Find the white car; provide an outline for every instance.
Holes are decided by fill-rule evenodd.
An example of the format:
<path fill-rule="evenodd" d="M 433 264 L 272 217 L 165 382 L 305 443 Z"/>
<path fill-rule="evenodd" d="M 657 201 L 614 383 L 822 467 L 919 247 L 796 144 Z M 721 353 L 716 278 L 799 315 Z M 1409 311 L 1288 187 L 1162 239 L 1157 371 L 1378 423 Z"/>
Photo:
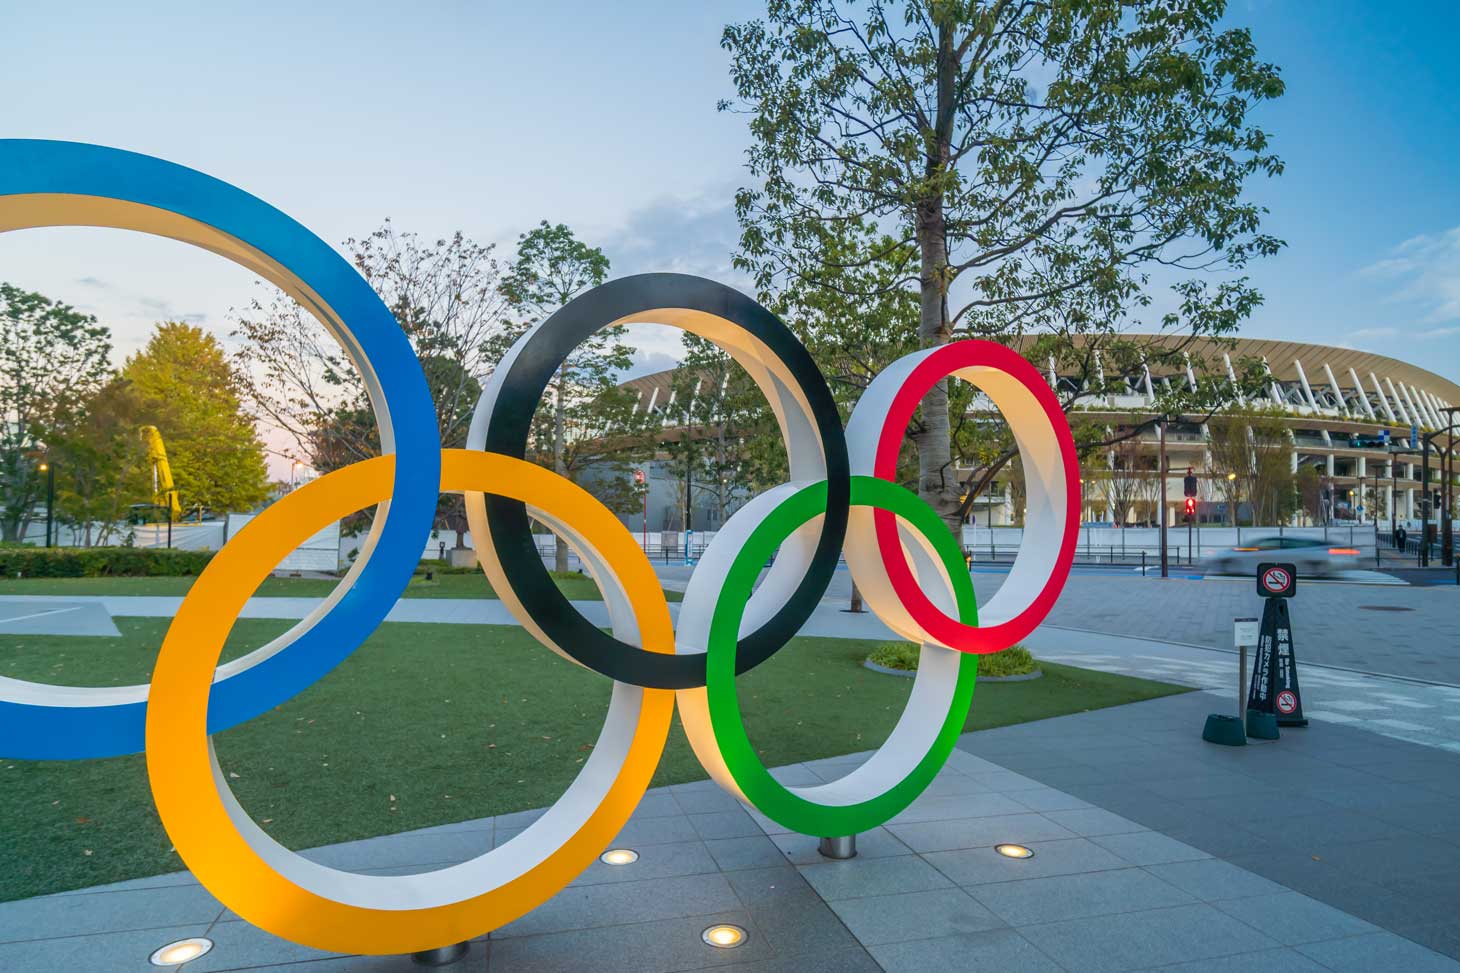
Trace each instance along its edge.
<path fill-rule="evenodd" d="M 1332 575 L 1358 567 L 1360 552 L 1357 548 L 1333 545 L 1320 539 L 1293 537 L 1269 536 L 1246 541 L 1241 545 L 1208 557 L 1201 563 L 1205 573 L 1255 576 L 1257 565 L 1264 562 L 1293 563 L 1296 567 L 1300 578 Z"/>

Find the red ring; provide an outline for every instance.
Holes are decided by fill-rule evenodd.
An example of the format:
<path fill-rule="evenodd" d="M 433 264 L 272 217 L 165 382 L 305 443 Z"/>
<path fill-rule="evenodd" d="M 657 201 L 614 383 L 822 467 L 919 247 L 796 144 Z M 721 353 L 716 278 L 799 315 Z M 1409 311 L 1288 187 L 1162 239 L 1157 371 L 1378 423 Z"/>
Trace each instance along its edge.
<path fill-rule="evenodd" d="M 878 441 L 873 475 L 896 483 L 897 462 L 904 433 L 919 403 L 932 386 L 957 370 L 974 366 L 994 367 L 1016 379 L 1028 389 L 1045 412 L 1063 457 L 1066 479 L 1066 516 L 1060 550 L 1049 579 L 1030 605 L 1010 621 L 990 626 L 968 626 L 948 616 L 928 599 L 909 566 L 900 541 L 894 515 L 884 510 L 873 510 L 876 538 L 891 586 L 915 622 L 937 641 L 965 653 L 988 654 L 1008 648 L 1030 633 L 1047 616 L 1069 576 L 1079 531 L 1079 470 L 1073 437 L 1058 399 L 1035 368 L 1014 350 L 990 341 L 966 340 L 944 345 L 931 352 L 915 367 L 894 397 Z"/>

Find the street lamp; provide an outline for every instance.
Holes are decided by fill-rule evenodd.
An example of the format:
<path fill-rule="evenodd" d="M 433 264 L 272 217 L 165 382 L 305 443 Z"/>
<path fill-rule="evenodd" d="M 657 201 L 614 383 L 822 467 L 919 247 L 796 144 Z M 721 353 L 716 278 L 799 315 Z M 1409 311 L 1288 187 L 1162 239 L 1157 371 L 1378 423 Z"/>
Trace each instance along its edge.
<path fill-rule="evenodd" d="M 1231 507 L 1232 523 L 1234 528 L 1238 528 L 1237 515 L 1236 488 L 1235 483 L 1238 475 L 1234 472 L 1229 471 L 1226 475 L 1229 486 L 1227 492 L 1229 506 Z"/>
<path fill-rule="evenodd" d="M 55 485 L 55 477 L 53 464 L 48 460 L 44 460 L 38 465 L 38 470 L 47 473 L 46 533 L 45 546 L 50 549 L 53 545 L 53 520 Z"/>

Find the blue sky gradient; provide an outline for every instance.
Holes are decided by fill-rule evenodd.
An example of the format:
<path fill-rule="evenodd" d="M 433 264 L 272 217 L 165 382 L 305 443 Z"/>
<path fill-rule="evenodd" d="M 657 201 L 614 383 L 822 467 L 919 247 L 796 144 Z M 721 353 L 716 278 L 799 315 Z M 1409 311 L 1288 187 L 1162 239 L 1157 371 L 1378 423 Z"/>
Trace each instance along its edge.
<path fill-rule="evenodd" d="M 94 141 L 160 156 L 229 180 L 280 207 L 332 243 L 366 233 L 389 215 L 400 228 L 435 236 L 458 228 L 509 253 L 516 235 L 541 219 L 568 222 L 582 238 L 605 247 L 617 274 L 675 269 L 737 281 L 728 264 L 737 233 L 730 196 L 743 179 L 744 119 L 714 111 L 730 89 L 718 35 L 724 21 L 756 15 L 759 3 L 431 3 L 384 5 L 261 1 L 236 10 L 193 3 L 66 3 L 14 5 L 3 14 L 6 55 L 0 59 L 0 130 L 4 135 Z M 1272 209 L 1269 228 L 1290 246 L 1251 273 L 1268 298 L 1244 334 L 1354 346 L 1384 352 L 1460 380 L 1460 192 L 1455 187 L 1460 138 L 1460 61 L 1453 51 L 1460 15 L 1451 4 L 1234 0 L 1227 19 L 1252 26 L 1262 56 L 1282 66 L 1289 94 L 1260 113 L 1288 167 L 1283 178 L 1257 185 L 1253 195 Z M 160 317 L 185 318 L 225 335 L 228 311 L 256 293 L 251 276 L 208 253 L 112 231 L 63 229 L 0 235 L 0 277 L 92 310 L 113 326 L 121 353 L 135 348 Z M 677 340 L 651 332 L 639 334 L 645 368 L 667 366 Z"/>

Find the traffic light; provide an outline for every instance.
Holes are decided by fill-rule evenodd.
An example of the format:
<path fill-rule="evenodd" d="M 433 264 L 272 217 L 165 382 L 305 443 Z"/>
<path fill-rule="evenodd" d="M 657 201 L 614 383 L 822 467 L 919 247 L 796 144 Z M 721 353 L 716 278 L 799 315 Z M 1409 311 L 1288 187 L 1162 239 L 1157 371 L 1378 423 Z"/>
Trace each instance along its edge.
<path fill-rule="evenodd" d="M 1188 518 L 1192 518 L 1195 514 L 1196 510 L 1196 498 L 1193 496 L 1187 496 L 1185 499 L 1185 513 Z"/>
<path fill-rule="evenodd" d="M 1189 500 L 1198 496 L 1198 481 L 1192 470 L 1189 467 L 1183 481 L 1184 495 Z M 1190 502 L 1187 507 L 1191 507 Z"/>

